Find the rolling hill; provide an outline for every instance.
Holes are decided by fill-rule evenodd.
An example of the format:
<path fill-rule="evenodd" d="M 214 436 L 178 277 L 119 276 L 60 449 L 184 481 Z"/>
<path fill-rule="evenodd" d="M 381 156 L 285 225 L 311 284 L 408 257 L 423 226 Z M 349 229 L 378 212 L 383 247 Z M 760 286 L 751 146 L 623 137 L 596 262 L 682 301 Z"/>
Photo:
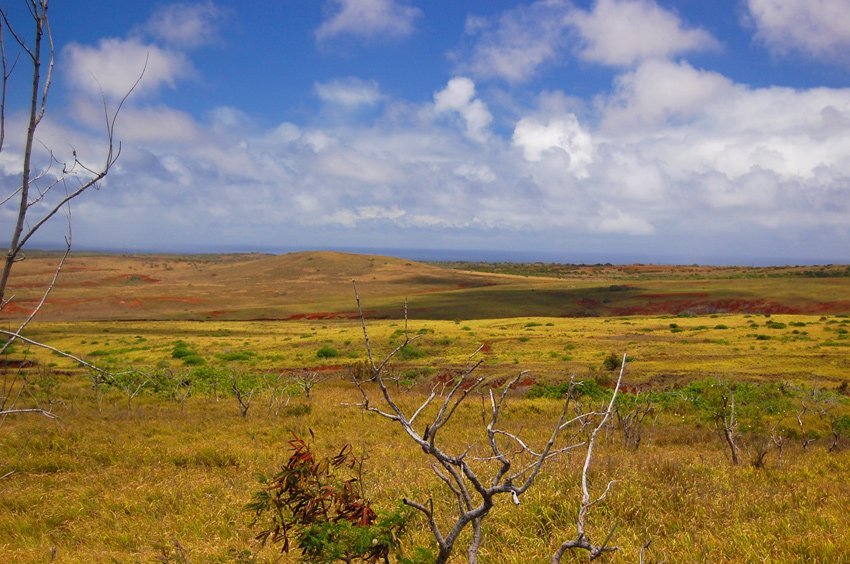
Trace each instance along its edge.
<path fill-rule="evenodd" d="M 326 252 L 305 252 L 288 254 L 170 255 L 77 254 L 69 258 L 39 317 L 44 320 L 286 319 L 356 317 L 356 307 L 351 280 L 356 280 L 369 317 L 401 317 L 405 298 L 409 300 L 411 318 L 462 319 L 535 316 L 607 316 L 729 312 L 764 313 L 850 313 L 850 276 L 844 267 L 789 267 L 770 269 L 683 267 L 524 265 L 433 265 L 384 256 Z M 58 257 L 38 253 L 17 265 L 10 286 L 15 298 L 0 315 L 10 321 L 23 316 L 37 303 L 55 268 Z"/>

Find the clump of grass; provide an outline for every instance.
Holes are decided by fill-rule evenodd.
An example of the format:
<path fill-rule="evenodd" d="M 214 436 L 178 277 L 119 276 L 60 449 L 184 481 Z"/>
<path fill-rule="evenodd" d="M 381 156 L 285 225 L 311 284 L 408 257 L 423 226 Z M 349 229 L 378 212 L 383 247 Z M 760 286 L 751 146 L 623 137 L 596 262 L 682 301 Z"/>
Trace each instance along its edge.
<path fill-rule="evenodd" d="M 340 356 L 339 350 L 330 345 L 324 345 L 316 352 L 316 356 L 323 359 L 334 358 Z"/>
<path fill-rule="evenodd" d="M 409 360 L 418 359 L 424 357 L 425 353 L 422 349 L 417 346 L 413 344 L 409 344 L 398 351 L 397 357 L 402 360 Z"/>

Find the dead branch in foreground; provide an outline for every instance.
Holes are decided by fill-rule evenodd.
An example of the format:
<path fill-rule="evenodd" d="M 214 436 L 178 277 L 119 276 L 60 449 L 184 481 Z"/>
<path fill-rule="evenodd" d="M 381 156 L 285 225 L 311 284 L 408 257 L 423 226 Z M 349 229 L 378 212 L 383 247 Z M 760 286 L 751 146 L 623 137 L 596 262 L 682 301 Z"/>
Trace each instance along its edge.
<path fill-rule="evenodd" d="M 423 502 L 403 498 L 403 503 L 419 511 L 426 519 L 432 535 L 438 546 L 437 563 L 447 562 L 461 533 L 468 526 L 472 526 L 472 537 L 466 552 L 470 563 L 477 563 L 482 540 L 482 521 L 494 506 L 495 498 L 506 494 L 518 506 L 521 497 L 532 485 L 546 462 L 562 454 L 587 445 L 582 482 L 583 499 L 578 521 L 579 537 L 558 549 L 561 555 L 567 548 L 585 548 L 602 553 L 616 548 L 607 546 L 610 536 L 598 547 L 590 543 L 583 532 L 588 510 L 606 496 L 612 483 L 598 499 L 590 501 L 587 479 L 596 436 L 611 414 L 625 366 L 625 359 L 608 409 L 603 412 L 583 412 L 573 399 L 572 382 L 559 417 L 553 426 L 545 444 L 536 450 L 515 434 L 502 428 L 500 418 L 508 393 L 525 372 L 510 379 L 499 392 L 491 388 L 484 393 L 489 399 L 489 416 L 485 417 L 486 455 L 473 456 L 473 445 L 468 445 L 462 452 L 451 452 L 437 439 L 471 393 L 484 387 L 485 378 L 473 376 L 483 361 L 470 358 L 469 364 L 451 384 L 433 387 L 428 398 L 409 414 L 397 402 L 386 382 L 384 372 L 391 360 L 414 340 L 409 334 L 406 301 L 404 317 L 404 341 L 378 362 L 374 356 L 357 286 L 353 283 L 367 354 L 368 378 L 360 377 L 355 373 L 353 379 L 362 399 L 356 406 L 394 422 L 399 425 L 407 436 L 427 455 L 433 459 L 432 470 L 454 497 L 456 506 L 452 516 L 439 515 L 432 497 Z M 586 442 L 576 439 L 596 416 L 603 416 Z M 377 388 L 381 398 L 376 404 L 368 393 L 373 384 Z M 568 430 L 576 432 L 566 440 L 558 441 Z"/>

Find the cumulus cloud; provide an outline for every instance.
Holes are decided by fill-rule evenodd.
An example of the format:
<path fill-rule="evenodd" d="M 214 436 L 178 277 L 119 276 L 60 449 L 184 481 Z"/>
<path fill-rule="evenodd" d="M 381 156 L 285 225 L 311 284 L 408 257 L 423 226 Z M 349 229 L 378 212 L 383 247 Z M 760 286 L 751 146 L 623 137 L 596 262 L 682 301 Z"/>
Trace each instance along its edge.
<path fill-rule="evenodd" d="M 343 35 L 372 39 L 377 38 L 400 38 L 413 34 L 415 21 L 422 16 L 421 10 L 407 4 L 406 0 L 330 0 L 326 5 L 328 16 L 315 32 L 317 39 L 321 42 Z"/>
<path fill-rule="evenodd" d="M 582 179 L 588 176 L 587 167 L 593 160 L 593 142 L 591 136 L 582 128 L 574 114 L 566 114 L 560 117 L 555 118 L 543 123 L 534 118 L 523 118 L 516 125 L 513 135 L 513 144 L 522 149 L 524 157 L 527 161 L 538 162 L 542 160 L 547 151 L 557 150 L 563 152 L 568 158 L 567 170 Z"/>
<path fill-rule="evenodd" d="M 123 97 L 137 80 L 142 77 L 141 81 L 134 92 L 136 96 L 157 91 L 164 86 L 173 87 L 178 80 L 194 73 L 193 67 L 187 58 L 181 53 L 144 43 L 137 39 L 104 38 L 100 40 L 96 46 L 91 46 L 74 43 L 69 44 L 63 51 L 65 62 L 63 70 L 73 85 L 85 92 L 97 94 L 103 93 L 113 97 Z"/>
<path fill-rule="evenodd" d="M 284 123 L 260 131 L 221 125 L 245 118 L 231 108 L 211 113 L 206 123 L 161 107 L 134 110 L 126 115 L 134 143 L 128 143 L 107 189 L 98 194 L 97 202 L 74 210 L 81 229 L 149 233 L 162 238 L 187 236 L 189 226 L 204 225 L 218 242 L 233 236 L 240 220 L 250 216 L 254 240 L 292 242 L 286 238 L 310 225 L 352 234 L 384 232 L 389 227 L 412 235 L 433 228 L 468 233 L 551 233 L 567 239 L 588 234 L 668 245 L 705 233 L 799 233 L 809 228 L 844 230 L 850 207 L 850 89 L 751 88 L 684 63 L 650 60 L 620 77 L 617 90 L 598 104 L 599 121 L 582 121 L 552 92 L 516 118 L 510 138 L 465 120 L 478 100 L 473 81 L 458 76 L 435 95 L 433 104 L 394 109 L 393 119 L 331 126 Z M 663 97 L 666 84 L 680 84 L 684 95 Z M 64 146 L 48 127 L 43 134 L 49 143 Z M 482 133 L 476 143 L 468 143 L 470 131 Z M 421 119 L 428 107 L 432 118 Z"/>
<path fill-rule="evenodd" d="M 571 22 L 576 28 L 581 39 L 576 54 L 583 60 L 611 66 L 628 66 L 650 58 L 671 57 L 685 53 L 719 48 L 719 43 L 709 33 L 701 29 L 687 28 L 677 15 L 662 8 L 652 0 L 597 0 L 591 11 L 577 10 L 571 13 Z"/>
<path fill-rule="evenodd" d="M 719 48 L 719 43 L 707 31 L 689 27 L 674 13 L 661 7 L 653 0 L 597 0 L 589 11 L 579 8 L 567 0 L 539 0 L 529 5 L 521 5 L 506 11 L 494 18 L 471 17 L 467 19 L 466 34 L 472 40 L 467 52 L 456 53 L 459 69 L 482 78 L 500 78 L 512 83 L 522 83 L 533 77 L 542 65 L 563 63 L 569 53 L 584 61 L 614 67 L 632 66 L 646 59 L 674 57 L 685 53 Z"/>
<path fill-rule="evenodd" d="M 850 62 L 848 55 L 850 48 L 850 20 L 847 16 L 848 4 L 843 0 L 747 0 L 747 8 L 756 32 L 756 37 L 772 52 L 779 55 L 785 55 L 795 51 L 816 59 L 839 60 Z"/>
<path fill-rule="evenodd" d="M 434 103 L 435 111 L 439 114 L 456 113 L 464 120 L 466 135 L 471 139 L 481 142 L 486 140 L 488 133 L 487 129 L 493 118 L 484 102 L 475 97 L 475 86 L 473 81 L 465 77 L 455 77 L 450 80 L 444 89 L 434 94 Z"/>
<path fill-rule="evenodd" d="M 700 115 L 705 104 L 724 97 L 734 88 L 730 80 L 717 73 L 697 70 L 685 62 L 676 63 L 663 60 L 648 60 L 633 71 L 622 74 L 616 78 L 614 93 L 605 103 L 604 122 L 605 128 L 634 129 L 639 132 L 646 125 L 694 119 Z"/>
<path fill-rule="evenodd" d="M 199 4 L 180 3 L 165 5 L 158 8 L 144 26 L 144 31 L 153 37 L 170 45 L 185 48 L 192 48 L 215 43 L 218 38 L 220 24 L 224 15 L 223 10 L 211 2 Z"/>
<path fill-rule="evenodd" d="M 466 33 L 472 40 L 469 52 L 457 55 L 460 70 L 482 78 L 500 78 L 512 83 L 524 82 L 531 78 L 540 66 L 556 59 L 567 43 L 568 22 L 567 17 L 571 9 L 570 3 L 562 0 L 543 0 L 527 5 L 521 5 L 506 11 L 494 19 L 475 17 L 467 18 Z"/>
<path fill-rule="evenodd" d="M 367 81 L 351 78 L 338 79 L 323 83 L 315 84 L 316 93 L 323 102 L 330 104 L 351 108 L 366 106 L 373 106 L 380 102 L 382 96 L 378 84 L 373 81 Z"/>

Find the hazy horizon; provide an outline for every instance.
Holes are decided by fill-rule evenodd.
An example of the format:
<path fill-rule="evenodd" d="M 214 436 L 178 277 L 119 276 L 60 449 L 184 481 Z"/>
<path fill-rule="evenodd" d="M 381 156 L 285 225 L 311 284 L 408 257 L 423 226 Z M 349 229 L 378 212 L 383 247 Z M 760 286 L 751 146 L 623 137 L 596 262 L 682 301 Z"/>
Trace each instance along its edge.
<path fill-rule="evenodd" d="M 638 264 L 763 267 L 772 266 L 842 265 L 850 262 L 826 258 L 780 257 L 693 256 L 677 256 L 648 253 L 640 254 L 542 251 L 538 250 L 450 249 L 371 247 L 261 245 L 186 246 L 116 247 L 75 245 L 71 251 L 116 254 L 166 254 L 187 255 L 255 253 L 276 255 L 299 252 L 328 251 L 389 256 L 424 262 L 484 262 L 584 264 L 589 265 L 610 263 L 619 265 Z M 59 246 L 44 245 L 31 247 L 29 251 L 41 251 L 54 252 L 65 248 Z"/>

